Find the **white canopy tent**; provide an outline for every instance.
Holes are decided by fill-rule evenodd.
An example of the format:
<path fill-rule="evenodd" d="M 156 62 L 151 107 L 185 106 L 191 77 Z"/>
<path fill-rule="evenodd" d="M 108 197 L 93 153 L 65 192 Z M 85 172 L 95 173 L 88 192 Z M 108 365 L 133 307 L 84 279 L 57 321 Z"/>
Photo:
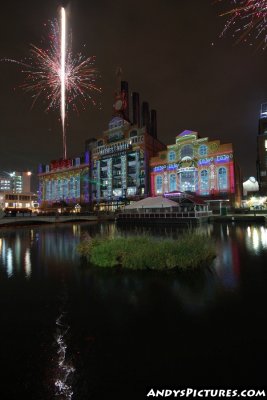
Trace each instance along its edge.
<path fill-rule="evenodd" d="M 138 209 L 142 209 L 161 208 L 165 208 L 178 207 L 179 205 L 174 201 L 168 199 L 162 196 L 158 196 L 154 197 L 148 197 L 139 201 L 134 202 L 126 206 L 125 205 L 125 210 Z"/>

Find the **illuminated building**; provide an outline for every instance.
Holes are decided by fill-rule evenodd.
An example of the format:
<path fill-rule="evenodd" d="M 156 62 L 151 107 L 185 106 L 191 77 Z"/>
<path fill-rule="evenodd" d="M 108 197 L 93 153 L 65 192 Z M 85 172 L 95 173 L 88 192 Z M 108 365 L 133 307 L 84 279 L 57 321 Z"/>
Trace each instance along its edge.
<path fill-rule="evenodd" d="M 71 159 L 51 161 L 49 165 L 39 165 L 39 169 L 38 173 L 39 179 L 39 202 L 42 207 L 50 206 L 54 203 L 64 202 L 68 205 L 87 204 L 89 200 L 88 195 L 88 185 L 89 163 L 89 153 L 87 152 L 82 156 Z"/>
<path fill-rule="evenodd" d="M 26 193 L 30 193 L 31 191 L 31 172 L 20 172 L 14 171 L 12 172 L 1 172 L 0 175 L 0 192 L 22 193 L 22 192 Z"/>
<path fill-rule="evenodd" d="M 15 209 L 18 211 L 21 209 L 29 209 L 33 210 L 37 208 L 38 206 L 37 199 L 37 195 L 29 192 L 25 193 L 23 192 L 17 193 L 6 191 L 4 192 L 0 192 L 0 209 L 4 209 L 8 211 Z"/>
<path fill-rule="evenodd" d="M 128 83 L 122 80 L 120 91 L 117 91 L 113 108 L 113 116 L 106 130 L 101 138 L 86 141 L 86 149 L 90 151 L 91 156 L 90 177 L 90 198 L 92 203 L 98 204 L 99 208 L 106 209 L 107 207 L 113 209 L 119 206 L 119 202 L 146 196 L 150 195 L 150 180 L 149 161 L 150 157 L 157 154 L 157 152 L 166 148 L 157 138 L 157 131 L 156 110 L 149 111 L 149 105 L 146 101 L 142 103 L 140 117 L 139 96 L 136 92 L 132 93 L 132 123 L 129 119 Z"/>
<path fill-rule="evenodd" d="M 132 94 L 133 105 L 132 110 L 132 124 L 129 119 L 129 104 L 128 83 L 122 80 L 120 89 L 116 94 L 113 109 L 113 116 L 101 139 L 88 139 L 85 144 L 86 149 L 83 156 L 72 159 L 52 161 L 49 165 L 40 165 L 38 173 L 39 179 L 39 201 L 42 207 L 48 207 L 56 203 L 63 202 L 69 205 L 79 204 L 85 206 L 95 204 L 101 209 L 117 208 L 121 201 L 139 196 L 144 197 L 150 194 L 149 158 L 166 147 L 157 138 L 156 110 L 149 111 L 149 106 L 147 102 L 142 102 L 142 113 L 140 117 L 139 96 L 138 92 Z"/>
<path fill-rule="evenodd" d="M 150 161 L 151 173 L 151 190 L 153 196 L 164 194 L 169 194 L 175 196 L 176 192 L 190 192 L 210 201 L 223 201 L 229 200 L 231 205 L 236 206 L 240 206 L 242 192 L 239 168 L 236 164 L 231 143 L 225 144 L 221 144 L 219 140 L 213 140 L 211 141 L 207 138 L 200 138 L 197 132 L 186 130 L 177 136 L 175 144 L 167 146 L 167 150 L 159 152 L 156 157 L 152 157 Z"/>
<path fill-rule="evenodd" d="M 262 103 L 259 123 L 259 129 L 257 139 L 257 179 L 259 183 L 259 189 L 261 194 L 266 195 L 267 193 L 267 103 L 263 104 Z"/>

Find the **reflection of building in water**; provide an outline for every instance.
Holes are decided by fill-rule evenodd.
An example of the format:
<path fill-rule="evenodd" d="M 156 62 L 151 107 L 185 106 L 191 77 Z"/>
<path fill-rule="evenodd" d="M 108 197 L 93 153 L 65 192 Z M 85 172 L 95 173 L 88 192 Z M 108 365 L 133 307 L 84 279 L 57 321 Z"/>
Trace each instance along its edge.
<path fill-rule="evenodd" d="M 66 263 L 73 263 L 73 259 L 74 260 L 79 258 L 76 247 L 80 240 L 77 229 L 75 235 L 71 226 L 69 230 L 63 229 L 44 231 L 40 230 L 39 234 L 38 245 L 38 250 L 39 256 L 42 260 L 42 258 L 55 260 Z"/>
<path fill-rule="evenodd" d="M 215 259 L 213 264 L 220 279 L 223 285 L 228 289 L 233 289 L 237 287 L 239 283 L 240 271 L 240 260 L 238 244 L 238 237 L 233 239 L 231 233 L 231 228 L 227 225 L 220 225 L 220 235 L 221 239 L 219 243 L 217 243 L 217 255 Z M 242 235 L 242 231 L 237 231 L 237 236 Z M 234 227 L 235 230 L 239 228 Z"/>
<path fill-rule="evenodd" d="M 9 278 L 17 274 L 23 274 L 26 278 L 30 278 L 32 273 L 31 251 L 29 247 L 28 237 L 26 238 L 21 238 L 21 231 L 19 234 L 13 233 L 4 237 L 0 238 L 1 267 L 6 273 Z"/>
<path fill-rule="evenodd" d="M 152 157 L 150 161 L 151 171 L 151 188 L 153 196 L 161 195 L 165 193 L 186 192 L 191 192 L 196 194 L 207 200 L 230 200 L 232 205 L 239 206 L 241 201 L 242 191 L 240 176 L 240 171 L 235 159 L 232 144 L 221 144 L 219 140 L 213 140 L 211 141 L 207 138 L 200 138 L 198 133 L 186 130 L 177 136 L 175 144 L 167 146 L 167 150 L 160 151 L 156 157 Z"/>
<path fill-rule="evenodd" d="M 252 227 L 248 227 L 246 233 L 246 243 L 247 247 L 252 253 L 256 254 L 260 252 L 262 250 L 266 250 L 267 248 L 267 228 L 262 226 L 263 227 L 254 226 Z"/>

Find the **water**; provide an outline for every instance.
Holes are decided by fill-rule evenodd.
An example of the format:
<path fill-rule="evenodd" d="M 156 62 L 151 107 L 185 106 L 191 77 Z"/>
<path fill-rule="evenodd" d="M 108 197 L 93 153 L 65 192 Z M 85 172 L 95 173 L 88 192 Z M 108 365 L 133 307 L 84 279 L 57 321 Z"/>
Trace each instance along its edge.
<path fill-rule="evenodd" d="M 216 240 L 217 256 L 211 267 L 205 270 L 191 273 L 174 273 L 91 270 L 76 252 L 76 247 L 85 232 L 91 234 L 126 235 L 146 232 L 151 235 L 177 237 L 182 234 L 178 227 L 134 228 L 118 228 L 112 223 L 94 225 L 82 224 L 17 228 L 5 228 L 0 230 L 0 278 L 1 400 L 24 398 L 37 400 L 56 399 L 88 400 L 93 399 L 144 399 L 151 388 L 159 389 L 204 388 L 265 388 L 266 339 L 267 271 L 267 228 L 260 225 L 215 224 L 199 228 Z"/>

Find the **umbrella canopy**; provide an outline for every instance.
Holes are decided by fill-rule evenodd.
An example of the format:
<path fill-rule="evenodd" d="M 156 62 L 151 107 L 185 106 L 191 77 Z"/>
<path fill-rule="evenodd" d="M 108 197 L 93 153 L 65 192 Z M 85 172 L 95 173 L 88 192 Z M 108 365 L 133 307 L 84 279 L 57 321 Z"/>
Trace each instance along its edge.
<path fill-rule="evenodd" d="M 125 209 L 129 209 L 150 208 L 165 208 L 176 207 L 178 206 L 177 202 L 168 199 L 162 196 L 158 196 L 154 197 L 148 197 L 139 201 L 134 202 L 126 206 Z"/>

